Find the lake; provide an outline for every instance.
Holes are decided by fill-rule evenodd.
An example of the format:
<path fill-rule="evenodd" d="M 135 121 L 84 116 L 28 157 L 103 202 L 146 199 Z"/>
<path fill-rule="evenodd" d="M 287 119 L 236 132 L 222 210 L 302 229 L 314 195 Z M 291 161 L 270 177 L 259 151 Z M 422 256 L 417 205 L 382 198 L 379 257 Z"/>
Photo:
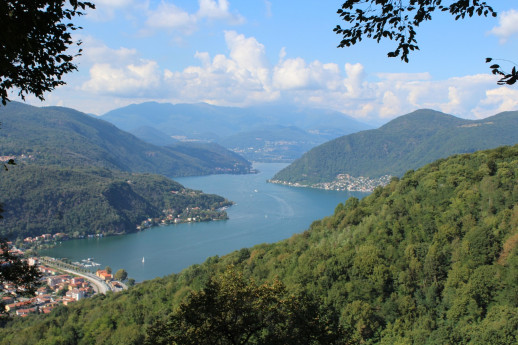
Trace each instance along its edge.
<path fill-rule="evenodd" d="M 237 203 L 227 210 L 230 220 L 199 223 L 188 223 L 154 227 L 141 232 L 120 236 L 66 241 L 54 248 L 40 252 L 40 254 L 59 258 L 66 257 L 74 261 L 92 257 L 103 268 L 108 265 L 115 271 L 121 267 L 128 271 L 128 276 L 138 281 L 147 280 L 178 272 L 191 265 L 204 262 L 209 256 L 228 254 L 232 251 L 262 243 L 276 242 L 306 230 L 313 221 L 332 214 L 337 204 L 344 201 L 351 196 L 362 197 L 367 193 L 329 191 L 305 188 L 298 188 L 266 183 L 275 173 L 287 165 L 283 163 L 256 163 L 253 167 L 259 170 L 259 174 L 243 175 L 215 175 L 174 179 L 186 187 L 220 195 Z"/>

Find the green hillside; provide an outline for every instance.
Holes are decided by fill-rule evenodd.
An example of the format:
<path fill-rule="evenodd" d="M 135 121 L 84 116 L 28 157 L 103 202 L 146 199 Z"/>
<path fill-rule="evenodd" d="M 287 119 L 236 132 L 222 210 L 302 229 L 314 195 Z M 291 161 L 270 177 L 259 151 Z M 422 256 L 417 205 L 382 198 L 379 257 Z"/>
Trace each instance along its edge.
<path fill-rule="evenodd" d="M 467 153 L 497 147 L 503 145 L 515 145 L 518 141 L 518 112 L 506 112 L 481 120 L 466 120 L 431 110 L 419 110 L 410 114 L 399 117 L 377 129 L 359 132 L 338 138 L 314 148 L 275 175 L 272 179 L 294 183 L 309 184 L 333 181 L 338 174 L 376 178 L 384 175 L 401 176 L 409 169 L 414 169 L 440 158 L 444 158 L 456 153 Z"/>
<path fill-rule="evenodd" d="M 0 156 L 15 156 L 17 161 L 27 160 L 38 164 L 78 167 L 94 166 L 133 172 L 159 173 L 171 177 L 201 175 L 220 173 L 249 173 L 252 165 L 241 157 L 229 151 L 219 153 L 218 159 L 206 160 L 212 155 L 212 151 L 197 150 L 197 154 L 183 150 L 177 150 L 173 147 L 165 148 L 146 143 L 106 122 L 71 109 L 59 107 L 35 107 L 11 101 L 7 106 L 0 108 L 0 117 L 3 126 L 0 132 Z"/>
<path fill-rule="evenodd" d="M 237 319 L 211 319 L 221 305 L 247 307 L 276 304 L 279 295 L 291 303 L 279 305 L 280 309 L 294 310 L 281 330 L 275 327 L 275 319 L 261 320 L 261 333 L 253 333 L 246 344 L 271 344 L 259 340 L 287 334 L 313 334 L 320 331 L 332 341 L 324 342 L 317 336 L 310 342 L 294 341 L 293 344 L 517 344 L 518 337 L 518 145 L 456 156 L 432 163 L 416 171 L 408 171 L 400 180 L 396 178 L 386 187 L 380 187 L 362 200 L 352 198 L 336 207 L 334 215 L 313 223 L 310 229 L 285 241 L 240 250 L 221 258 L 210 258 L 204 264 L 192 266 L 181 273 L 143 283 L 125 292 L 83 300 L 67 308 L 62 307 L 45 316 L 34 316 L 13 321 L 0 331 L 0 344 L 142 344 L 147 339 L 161 339 L 164 344 L 174 337 L 199 337 L 214 324 L 231 323 Z M 227 281 L 223 273 L 230 264 L 247 279 L 253 277 L 248 289 L 241 278 Z M 262 291 L 260 286 L 274 294 L 266 304 L 264 292 L 249 300 L 228 293 L 233 290 L 249 298 L 245 291 Z M 218 291 L 218 284 L 230 284 L 231 290 Z M 189 328 L 190 321 L 204 324 L 199 328 Z M 287 293 L 276 283 L 275 276 L 284 283 Z M 320 302 L 321 307 L 311 309 L 311 300 Z M 190 330 L 180 334 L 170 327 L 177 327 Z M 279 315 L 282 311 L 272 310 L 269 315 Z M 208 315 L 200 312 L 212 307 Z M 205 296 L 215 296 L 209 303 Z M 258 308 L 259 316 L 266 312 Z M 220 344 L 232 343 L 221 339 Z M 322 330 L 322 323 L 330 326 Z M 250 324 L 248 330 L 258 325 Z M 309 325 L 301 329 L 300 324 Z"/>
<path fill-rule="evenodd" d="M 4 207 L 3 218 L 0 222 L 0 235 L 12 239 L 37 236 L 47 233 L 54 234 L 60 232 L 72 237 L 84 236 L 90 234 L 115 234 L 135 232 L 137 225 L 148 218 L 162 218 L 171 213 L 176 216 L 183 213 L 186 208 L 199 207 L 216 215 L 215 209 L 231 203 L 220 196 L 205 194 L 187 189 L 178 183 L 160 175 L 127 173 L 92 167 L 81 169 L 51 166 L 29 165 L 21 164 L 4 171 L 0 180 L 0 200 Z"/>

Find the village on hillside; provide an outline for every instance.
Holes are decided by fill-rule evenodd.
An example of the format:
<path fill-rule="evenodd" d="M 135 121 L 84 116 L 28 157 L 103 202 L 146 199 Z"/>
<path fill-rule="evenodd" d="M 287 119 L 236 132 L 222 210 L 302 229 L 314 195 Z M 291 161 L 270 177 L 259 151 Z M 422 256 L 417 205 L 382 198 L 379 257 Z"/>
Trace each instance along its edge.
<path fill-rule="evenodd" d="M 384 186 L 388 184 L 393 177 L 389 175 L 385 175 L 377 178 L 362 177 L 364 176 L 356 177 L 346 174 L 339 174 L 333 181 L 310 184 L 304 184 L 296 182 L 290 182 L 278 180 L 268 180 L 269 183 L 288 185 L 294 187 L 306 187 L 329 190 L 359 192 L 372 192 L 377 186 Z"/>
<path fill-rule="evenodd" d="M 66 264 L 57 259 L 49 258 L 45 258 L 29 257 L 26 261 L 29 266 L 35 266 L 41 274 L 40 281 L 40 286 L 33 297 L 18 296 L 16 287 L 11 283 L 4 282 L 0 294 L 1 298 L 0 307 L 7 313 L 12 316 L 16 316 L 25 317 L 31 314 L 46 314 L 51 312 L 55 308 L 60 305 L 68 305 L 84 298 L 88 298 L 98 293 L 105 293 L 108 291 L 121 291 L 127 287 L 124 284 L 115 280 L 112 274 L 106 270 L 97 270 L 95 275 L 83 269 L 80 273 L 81 266 Z M 21 250 L 13 246 L 12 242 L 7 242 L 10 254 L 16 256 L 23 257 L 25 253 Z"/>

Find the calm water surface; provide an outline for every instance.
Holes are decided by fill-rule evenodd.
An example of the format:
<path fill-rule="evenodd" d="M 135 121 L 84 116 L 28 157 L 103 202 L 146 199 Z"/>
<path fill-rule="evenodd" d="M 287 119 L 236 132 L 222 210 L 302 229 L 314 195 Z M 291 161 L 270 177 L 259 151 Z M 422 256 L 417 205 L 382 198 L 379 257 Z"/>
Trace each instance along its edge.
<path fill-rule="evenodd" d="M 242 248 L 262 243 L 270 243 L 285 239 L 296 233 L 306 230 L 313 221 L 332 214 L 337 204 L 344 201 L 351 196 L 364 197 L 366 193 L 341 192 L 289 187 L 265 182 L 286 165 L 278 163 L 256 163 L 255 166 L 261 173 L 252 175 L 216 175 L 174 179 L 187 187 L 221 195 L 237 203 L 227 210 L 230 219 L 226 221 L 170 225 L 157 227 L 133 234 L 97 239 L 89 239 L 65 241 L 61 245 L 39 254 L 57 257 L 66 257 L 74 261 L 91 257 L 103 267 L 110 265 L 114 271 L 120 268 L 125 268 L 129 276 L 139 281 L 151 279 L 178 272 L 192 264 L 201 263 L 211 256 L 223 255 Z"/>

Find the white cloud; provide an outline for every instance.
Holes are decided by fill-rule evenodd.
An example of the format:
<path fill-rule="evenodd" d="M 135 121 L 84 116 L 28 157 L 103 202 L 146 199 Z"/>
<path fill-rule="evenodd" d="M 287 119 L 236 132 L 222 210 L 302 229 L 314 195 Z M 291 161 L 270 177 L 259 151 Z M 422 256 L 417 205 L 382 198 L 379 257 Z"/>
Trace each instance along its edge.
<path fill-rule="evenodd" d="M 388 90 L 383 93 L 381 103 L 382 103 L 380 108 L 379 113 L 380 118 L 389 118 L 389 119 L 401 114 L 402 107 L 401 105 L 401 101 L 400 97 L 393 92 Z"/>
<path fill-rule="evenodd" d="M 197 18 L 204 18 L 224 20 L 231 24 L 241 24 L 245 21 L 243 17 L 238 14 L 234 14 L 230 13 L 229 4 L 227 0 L 199 0 L 199 9 L 197 13 Z"/>
<path fill-rule="evenodd" d="M 358 97 L 362 90 L 362 83 L 365 76 L 364 67 L 359 63 L 354 64 L 346 63 L 345 65 L 345 69 L 347 77 L 343 82 L 348 94 L 353 97 Z"/>
<path fill-rule="evenodd" d="M 288 59 L 280 62 L 280 64 L 275 67 L 273 74 L 273 80 L 274 86 L 282 90 L 302 88 L 307 86 L 310 81 L 310 71 L 305 62 L 302 58 L 296 58 L 294 59 Z"/>
<path fill-rule="evenodd" d="M 196 24 L 197 20 L 196 16 L 184 11 L 173 4 L 162 2 L 155 10 L 149 11 L 148 18 L 146 23 L 149 27 L 156 28 L 178 29 L 186 33 L 192 33 L 196 28 Z"/>
<path fill-rule="evenodd" d="M 514 89 L 504 86 L 486 90 L 485 92 L 485 96 L 473 111 L 473 112 L 477 118 L 483 118 L 500 112 L 507 111 L 518 110 L 518 90 Z"/>
<path fill-rule="evenodd" d="M 238 13 L 231 13 L 228 0 L 199 0 L 199 10 L 195 13 L 190 13 L 171 3 L 162 1 L 155 9 L 147 9 L 147 19 L 146 24 L 148 28 L 157 29 L 167 29 L 178 30 L 186 34 L 191 34 L 197 30 L 201 20 L 207 19 L 212 20 L 221 20 L 233 25 L 243 24 L 246 20 Z"/>
<path fill-rule="evenodd" d="M 285 59 L 286 53 L 283 47 L 280 54 L 280 60 L 273 70 L 273 86 L 282 90 L 305 89 L 314 89 L 323 88 L 333 90 L 339 88 L 341 83 L 339 76 L 339 66 L 333 63 L 323 64 L 318 61 L 314 61 L 309 64 L 302 58 L 297 58 Z"/>
<path fill-rule="evenodd" d="M 134 0 L 96 0 L 95 3 L 96 7 L 101 6 L 116 8 L 120 8 L 125 7 L 132 4 Z"/>
<path fill-rule="evenodd" d="M 177 102 L 205 102 L 221 105 L 245 106 L 278 100 L 299 105 L 337 110 L 366 121 L 378 119 L 387 120 L 420 108 L 430 108 L 466 118 L 477 118 L 492 115 L 499 111 L 516 109 L 518 105 L 518 91 L 504 87 L 495 88 L 496 77 L 489 74 L 484 74 L 436 80 L 428 73 L 383 73 L 370 75 L 363 65 L 346 63 L 343 68 L 333 63 L 323 63 L 317 60 L 309 62 L 299 57 L 288 58 L 285 49 L 281 49 L 278 61 L 273 65 L 266 59 L 266 47 L 253 37 L 248 37 L 229 30 L 224 35 L 229 53 L 212 56 L 206 52 L 195 52 L 199 63 L 180 70 L 170 70 L 162 68 L 155 61 L 142 59 L 135 50 L 126 48 L 112 49 L 92 40 L 86 39 L 88 55 L 83 58 L 92 64 L 88 80 L 82 83 L 81 89 L 87 94 L 101 96 L 115 95 L 120 104 L 126 99 Z"/>
<path fill-rule="evenodd" d="M 500 42 L 504 43 L 512 36 L 518 34 L 518 11 L 513 9 L 501 13 L 499 17 L 499 25 L 493 28 L 490 33 L 500 37 Z"/>
<path fill-rule="evenodd" d="M 138 51 L 135 49 L 130 49 L 123 47 L 116 49 L 110 48 L 103 43 L 91 37 L 82 38 L 83 43 L 82 46 L 84 49 L 81 59 L 86 62 L 93 63 L 103 63 L 103 62 L 115 64 L 125 64 L 130 63 L 136 59 L 138 59 Z"/>
<path fill-rule="evenodd" d="M 261 83 L 265 85 L 269 83 L 269 65 L 266 56 L 264 45 L 260 44 L 254 37 L 247 38 L 243 35 L 240 35 L 233 31 L 225 31 L 225 40 L 230 51 L 230 57 L 237 65 L 240 69 L 246 71 L 251 74 L 252 77 L 258 79 Z"/>
<path fill-rule="evenodd" d="M 142 60 L 137 64 L 130 64 L 125 66 L 117 67 L 112 66 L 106 63 L 100 63 L 94 64 L 90 71 L 90 80 L 86 82 L 82 85 L 82 90 L 96 94 L 110 94 L 121 97 L 131 97 L 138 96 L 138 97 L 155 95 L 161 83 L 161 78 L 157 63 L 153 61 L 146 60 Z"/>

